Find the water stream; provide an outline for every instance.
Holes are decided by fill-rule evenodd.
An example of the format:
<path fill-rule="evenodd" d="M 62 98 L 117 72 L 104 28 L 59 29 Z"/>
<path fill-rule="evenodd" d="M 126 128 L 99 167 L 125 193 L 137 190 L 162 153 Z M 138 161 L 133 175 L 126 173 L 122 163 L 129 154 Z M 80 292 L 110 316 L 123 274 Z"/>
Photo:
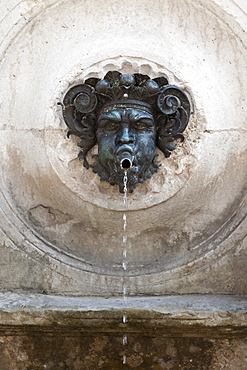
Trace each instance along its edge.
<path fill-rule="evenodd" d="M 127 248 L 126 250 L 127 244 L 127 217 L 125 212 L 123 215 L 123 237 L 122 241 L 123 247 L 123 257 L 122 266 L 125 271 L 127 270 L 128 263 L 127 258 Z M 127 208 L 127 183 L 128 179 L 127 175 L 127 171 L 124 171 L 124 180 L 123 178 L 124 186 L 124 195 L 123 200 L 126 210 Z M 127 301 L 127 288 L 123 283 L 123 295 L 124 303 L 128 302 Z M 123 346 L 127 345 L 128 342 L 128 338 L 126 334 L 125 335 L 124 333 L 122 343 L 123 341 Z M 122 320 L 123 324 L 127 324 L 127 315 L 123 314 Z M 127 362 L 126 356 L 124 354 L 123 359 L 123 364 L 126 364 Z"/>

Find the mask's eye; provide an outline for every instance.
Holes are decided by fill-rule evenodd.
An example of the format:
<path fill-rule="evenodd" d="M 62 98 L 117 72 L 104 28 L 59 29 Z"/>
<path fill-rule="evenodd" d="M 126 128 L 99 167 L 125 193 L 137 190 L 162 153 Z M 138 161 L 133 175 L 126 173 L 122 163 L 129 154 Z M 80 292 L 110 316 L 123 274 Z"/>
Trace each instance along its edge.
<path fill-rule="evenodd" d="M 152 121 L 147 119 L 148 120 L 141 119 L 143 120 L 136 121 L 134 124 L 134 128 L 137 130 L 152 130 L 153 126 L 154 126 Z"/>
<path fill-rule="evenodd" d="M 105 133 L 110 132 L 110 133 L 117 130 L 118 128 L 118 123 L 113 120 L 105 119 L 101 119 L 99 123 L 99 124 L 98 128 L 102 131 L 107 132 Z"/>
<path fill-rule="evenodd" d="M 113 131 L 117 129 L 118 128 L 118 124 L 116 122 L 112 121 L 108 121 L 106 125 L 105 124 L 105 129 L 109 131 Z"/>

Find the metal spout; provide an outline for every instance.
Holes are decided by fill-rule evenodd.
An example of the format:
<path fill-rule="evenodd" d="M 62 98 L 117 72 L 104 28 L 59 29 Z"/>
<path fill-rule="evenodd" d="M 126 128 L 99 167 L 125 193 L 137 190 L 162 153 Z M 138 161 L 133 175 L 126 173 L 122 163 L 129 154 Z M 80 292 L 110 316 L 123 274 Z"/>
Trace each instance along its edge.
<path fill-rule="evenodd" d="M 126 171 L 133 167 L 131 159 L 127 158 L 123 158 L 120 163 L 120 168 L 125 171 Z"/>

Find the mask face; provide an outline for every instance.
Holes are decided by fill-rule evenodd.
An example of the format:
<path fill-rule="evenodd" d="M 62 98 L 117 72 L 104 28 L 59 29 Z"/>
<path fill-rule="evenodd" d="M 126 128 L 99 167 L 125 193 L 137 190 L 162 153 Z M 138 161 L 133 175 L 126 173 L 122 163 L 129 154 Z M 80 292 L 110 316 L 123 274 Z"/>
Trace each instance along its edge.
<path fill-rule="evenodd" d="M 97 135 L 98 149 L 98 156 L 96 165 L 94 167 L 94 171 L 100 174 L 102 180 L 108 179 L 112 185 L 118 184 L 121 192 L 122 191 L 124 171 L 124 160 L 129 161 L 128 174 L 128 184 L 132 192 L 138 182 L 144 182 L 148 177 L 149 179 L 159 166 L 155 163 L 156 131 L 154 119 L 151 113 L 145 112 L 139 109 L 124 108 L 122 109 L 111 109 L 99 116 L 98 121 Z"/>

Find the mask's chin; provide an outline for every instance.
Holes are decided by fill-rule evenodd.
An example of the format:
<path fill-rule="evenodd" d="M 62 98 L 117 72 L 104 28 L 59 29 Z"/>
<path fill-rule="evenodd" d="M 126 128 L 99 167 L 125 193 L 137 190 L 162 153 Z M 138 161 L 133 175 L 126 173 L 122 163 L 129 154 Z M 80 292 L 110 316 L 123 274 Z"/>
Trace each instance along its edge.
<path fill-rule="evenodd" d="M 91 167 L 93 168 L 93 172 L 98 174 L 100 177 L 100 181 L 108 181 L 112 185 L 118 185 L 120 193 L 124 193 L 124 183 L 123 179 L 125 170 L 121 168 L 121 162 L 117 161 L 109 162 L 105 166 L 101 163 L 98 155 L 94 155 L 95 163 Z M 151 178 L 154 173 L 157 172 L 160 166 L 157 161 L 157 154 L 150 163 L 146 164 L 138 164 L 135 158 L 131 159 L 131 167 L 127 170 L 127 174 L 128 180 L 127 185 L 131 194 L 136 187 L 137 183 L 144 183 L 146 179 Z"/>

